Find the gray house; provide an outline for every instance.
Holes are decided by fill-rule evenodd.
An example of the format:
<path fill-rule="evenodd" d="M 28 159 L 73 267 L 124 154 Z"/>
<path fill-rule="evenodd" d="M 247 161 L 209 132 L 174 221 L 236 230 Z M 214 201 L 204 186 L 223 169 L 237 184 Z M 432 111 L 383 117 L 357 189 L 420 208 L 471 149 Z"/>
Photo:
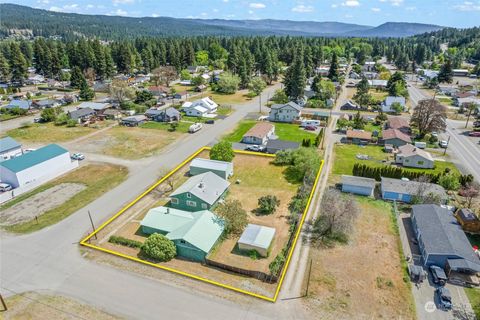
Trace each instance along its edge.
<path fill-rule="evenodd" d="M 276 122 L 292 122 L 300 117 L 302 108 L 296 103 L 292 101 L 286 104 L 276 104 L 272 105 L 269 115 L 269 120 Z"/>
<path fill-rule="evenodd" d="M 413 205 L 411 217 L 413 229 L 417 238 L 424 265 L 426 266 L 435 265 L 450 271 L 466 273 L 472 274 L 480 272 L 480 262 L 464 232 L 453 215 L 449 210 L 436 205 Z"/>
<path fill-rule="evenodd" d="M 429 194 L 437 196 L 444 202 L 447 200 L 447 195 L 445 189 L 439 185 L 431 183 L 425 183 L 400 179 L 396 179 L 381 177 L 381 194 L 383 199 L 386 200 L 398 201 L 402 202 L 409 203 L 418 195 L 421 190 L 424 195 L 429 195 Z"/>
<path fill-rule="evenodd" d="M 373 196 L 376 183 L 375 179 L 346 175 L 342 175 L 341 179 L 342 185 L 342 192 L 355 194 L 360 195 L 369 196 Z"/>
<path fill-rule="evenodd" d="M 79 109 L 72 111 L 68 112 L 68 116 L 72 119 L 79 122 L 87 119 L 95 115 L 96 113 L 93 109 L 89 108 L 82 108 L 84 109 Z"/>
<path fill-rule="evenodd" d="M 430 169 L 434 168 L 434 160 L 430 153 L 416 147 L 410 144 L 403 145 L 398 148 L 398 152 L 395 156 L 395 162 L 404 166 L 405 167 L 409 167 Z"/>
<path fill-rule="evenodd" d="M 121 124 L 127 126 L 131 127 L 138 126 L 146 122 L 147 120 L 146 116 L 142 115 L 136 115 L 127 117 L 121 119 Z"/>

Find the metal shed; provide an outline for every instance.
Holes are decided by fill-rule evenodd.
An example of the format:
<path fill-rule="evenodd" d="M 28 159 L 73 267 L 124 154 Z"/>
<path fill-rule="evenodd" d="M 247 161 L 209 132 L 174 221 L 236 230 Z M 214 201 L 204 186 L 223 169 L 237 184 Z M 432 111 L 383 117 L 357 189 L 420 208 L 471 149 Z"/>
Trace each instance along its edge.
<path fill-rule="evenodd" d="M 226 180 L 233 175 L 233 163 L 224 161 L 213 160 L 201 158 L 196 158 L 191 161 L 190 167 L 190 175 L 194 176 L 200 174 L 207 172 L 211 172 L 222 178 Z"/>
<path fill-rule="evenodd" d="M 242 234 L 238 242 L 239 249 L 248 251 L 253 250 L 257 251 L 261 256 L 267 257 L 269 249 L 275 234 L 275 229 L 270 227 L 263 226 L 254 224 L 248 224 L 246 228 Z"/>
<path fill-rule="evenodd" d="M 355 194 L 369 196 L 373 196 L 374 191 L 376 183 L 374 179 L 369 178 L 352 176 L 346 175 L 342 175 L 341 179 L 342 183 L 342 192 Z"/>

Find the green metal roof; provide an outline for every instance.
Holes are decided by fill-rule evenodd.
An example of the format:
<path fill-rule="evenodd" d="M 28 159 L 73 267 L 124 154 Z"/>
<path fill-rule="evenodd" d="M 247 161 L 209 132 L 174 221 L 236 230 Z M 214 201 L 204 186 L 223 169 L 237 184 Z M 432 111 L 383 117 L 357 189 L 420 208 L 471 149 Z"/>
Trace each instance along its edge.
<path fill-rule="evenodd" d="M 211 212 L 207 210 L 195 212 L 188 212 L 176 209 L 164 207 L 158 207 L 150 210 L 141 223 L 140 225 L 166 232 L 166 237 L 172 240 L 183 240 L 198 248 L 206 253 L 210 251 L 223 232 L 224 228 L 224 221 Z"/>
<path fill-rule="evenodd" d="M 41 163 L 65 153 L 68 153 L 68 151 L 56 144 L 51 144 L 36 150 L 22 155 L 0 163 L 0 167 L 1 166 L 8 169 L 11 171 L 16 173 Z"/>

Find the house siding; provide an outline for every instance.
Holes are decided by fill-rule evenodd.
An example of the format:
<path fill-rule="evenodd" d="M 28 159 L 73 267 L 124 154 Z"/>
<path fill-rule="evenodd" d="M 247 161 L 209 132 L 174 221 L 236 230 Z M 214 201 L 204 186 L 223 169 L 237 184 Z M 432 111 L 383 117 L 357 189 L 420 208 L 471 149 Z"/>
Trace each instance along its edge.
<path fill-rule="evenodd" d="M 207 254 L 207 253 L 187 242 L 180 239 L 178 239 L 173 241 L 176 247 L 177 252 L 177 256 L 185 259 L 202 262 L 204 261 Z"/>
<path fill-rule="evenodd" d="M 372 196 L 373 194 L 373 188 L 359 186 L 344 184 L 342 186 L 342 192 L 350 193 L 355 194 L 368 196 Z"/>
<path fill-rule="evenodd" d="M 434 167 L 434 162 L 428 159 L 418 156 L 412 156 L 408 157 L 402 157 L 402 159 L 401 163 L 406 167 L 410 167 L 421 168 L 430 169 Z"/>
<path fill-rule="evenodd" d="M 284 107 L 280 109 L 273 109 L 270 111 L 269 118 L 270 121 L 281 122 L 292 122 L 299 117 L 300 112 L 291 107 Z"/>
<path fill-rule="evenodd" d="M 191 198 L 187 197 L 187 193 L 181 193 L 170 198 L 174 199 L 178 199 L 178 203 L 176 204 L 172 202 L 170 202 L 170 206 L 175 209 L 177 209 L 185 211 L 193 212 L 205 210 L 210 210 L 214 205 L 215 207 L 216 202 L 212 205 L 209 204 L 192 194 L 191 193 Z M 187 204 L 187 201 L 192 201 L 196 203 L 196 206 L 191 206 Z M 227 191 L 226 191 L 218 198 L 217 202 L 224 197 Z"/>
<path fill-rule="evenodd" d="M 412 196 L 407 194 L 402 194 L 394 192 L 382 192 L 382 198 L 385 200 L 392 200 L 399 201 L 403 202 L 410 203 L 412 199 Z"/>
<path fill-rule="evenodd" d="M 407 142 L 399 139 L 398 138 L 394 138 L 392 139 L 388 139 L 384 140 L 384 144 L 388 144 L 392 145 L 396 147 L 402 146 L 407 144 Z"/>

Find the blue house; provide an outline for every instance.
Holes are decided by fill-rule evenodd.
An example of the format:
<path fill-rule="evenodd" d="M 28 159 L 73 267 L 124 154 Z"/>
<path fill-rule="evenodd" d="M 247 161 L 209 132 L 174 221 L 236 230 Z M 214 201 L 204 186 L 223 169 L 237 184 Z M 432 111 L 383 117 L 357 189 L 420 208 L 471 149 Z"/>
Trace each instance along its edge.
<path fill-rule="evenodd" d="M 382 177 L 381 180 L 381 195 L 384 200 L 398 201 L 408 203 L 412 202 L 413 198 L 420 193 L 427 195 L 431 194 L 437 196 L 444 201 L 448 198 L 444 188 L 436 184 L 399 179 L 395 179 Z"/>
<path fill-rule="evenodd" d="M 374 179 L 369 178 L 352 176 L 346 175 L 342 175 L 341 179 L 342 185 L 342 192 L 355 194 L 360 195 L 369 196 L 373 196 L 374 191 L 376 183 Z"/>
<path fill-rule="evenodd" d="M 30 100 L 13 100 L 6 106 L 4 107 L 7 109 L 12 109 L 17 108 L 25 110 L 29 110 L 30 109 L 32 105 L 32 101 Z"/>

